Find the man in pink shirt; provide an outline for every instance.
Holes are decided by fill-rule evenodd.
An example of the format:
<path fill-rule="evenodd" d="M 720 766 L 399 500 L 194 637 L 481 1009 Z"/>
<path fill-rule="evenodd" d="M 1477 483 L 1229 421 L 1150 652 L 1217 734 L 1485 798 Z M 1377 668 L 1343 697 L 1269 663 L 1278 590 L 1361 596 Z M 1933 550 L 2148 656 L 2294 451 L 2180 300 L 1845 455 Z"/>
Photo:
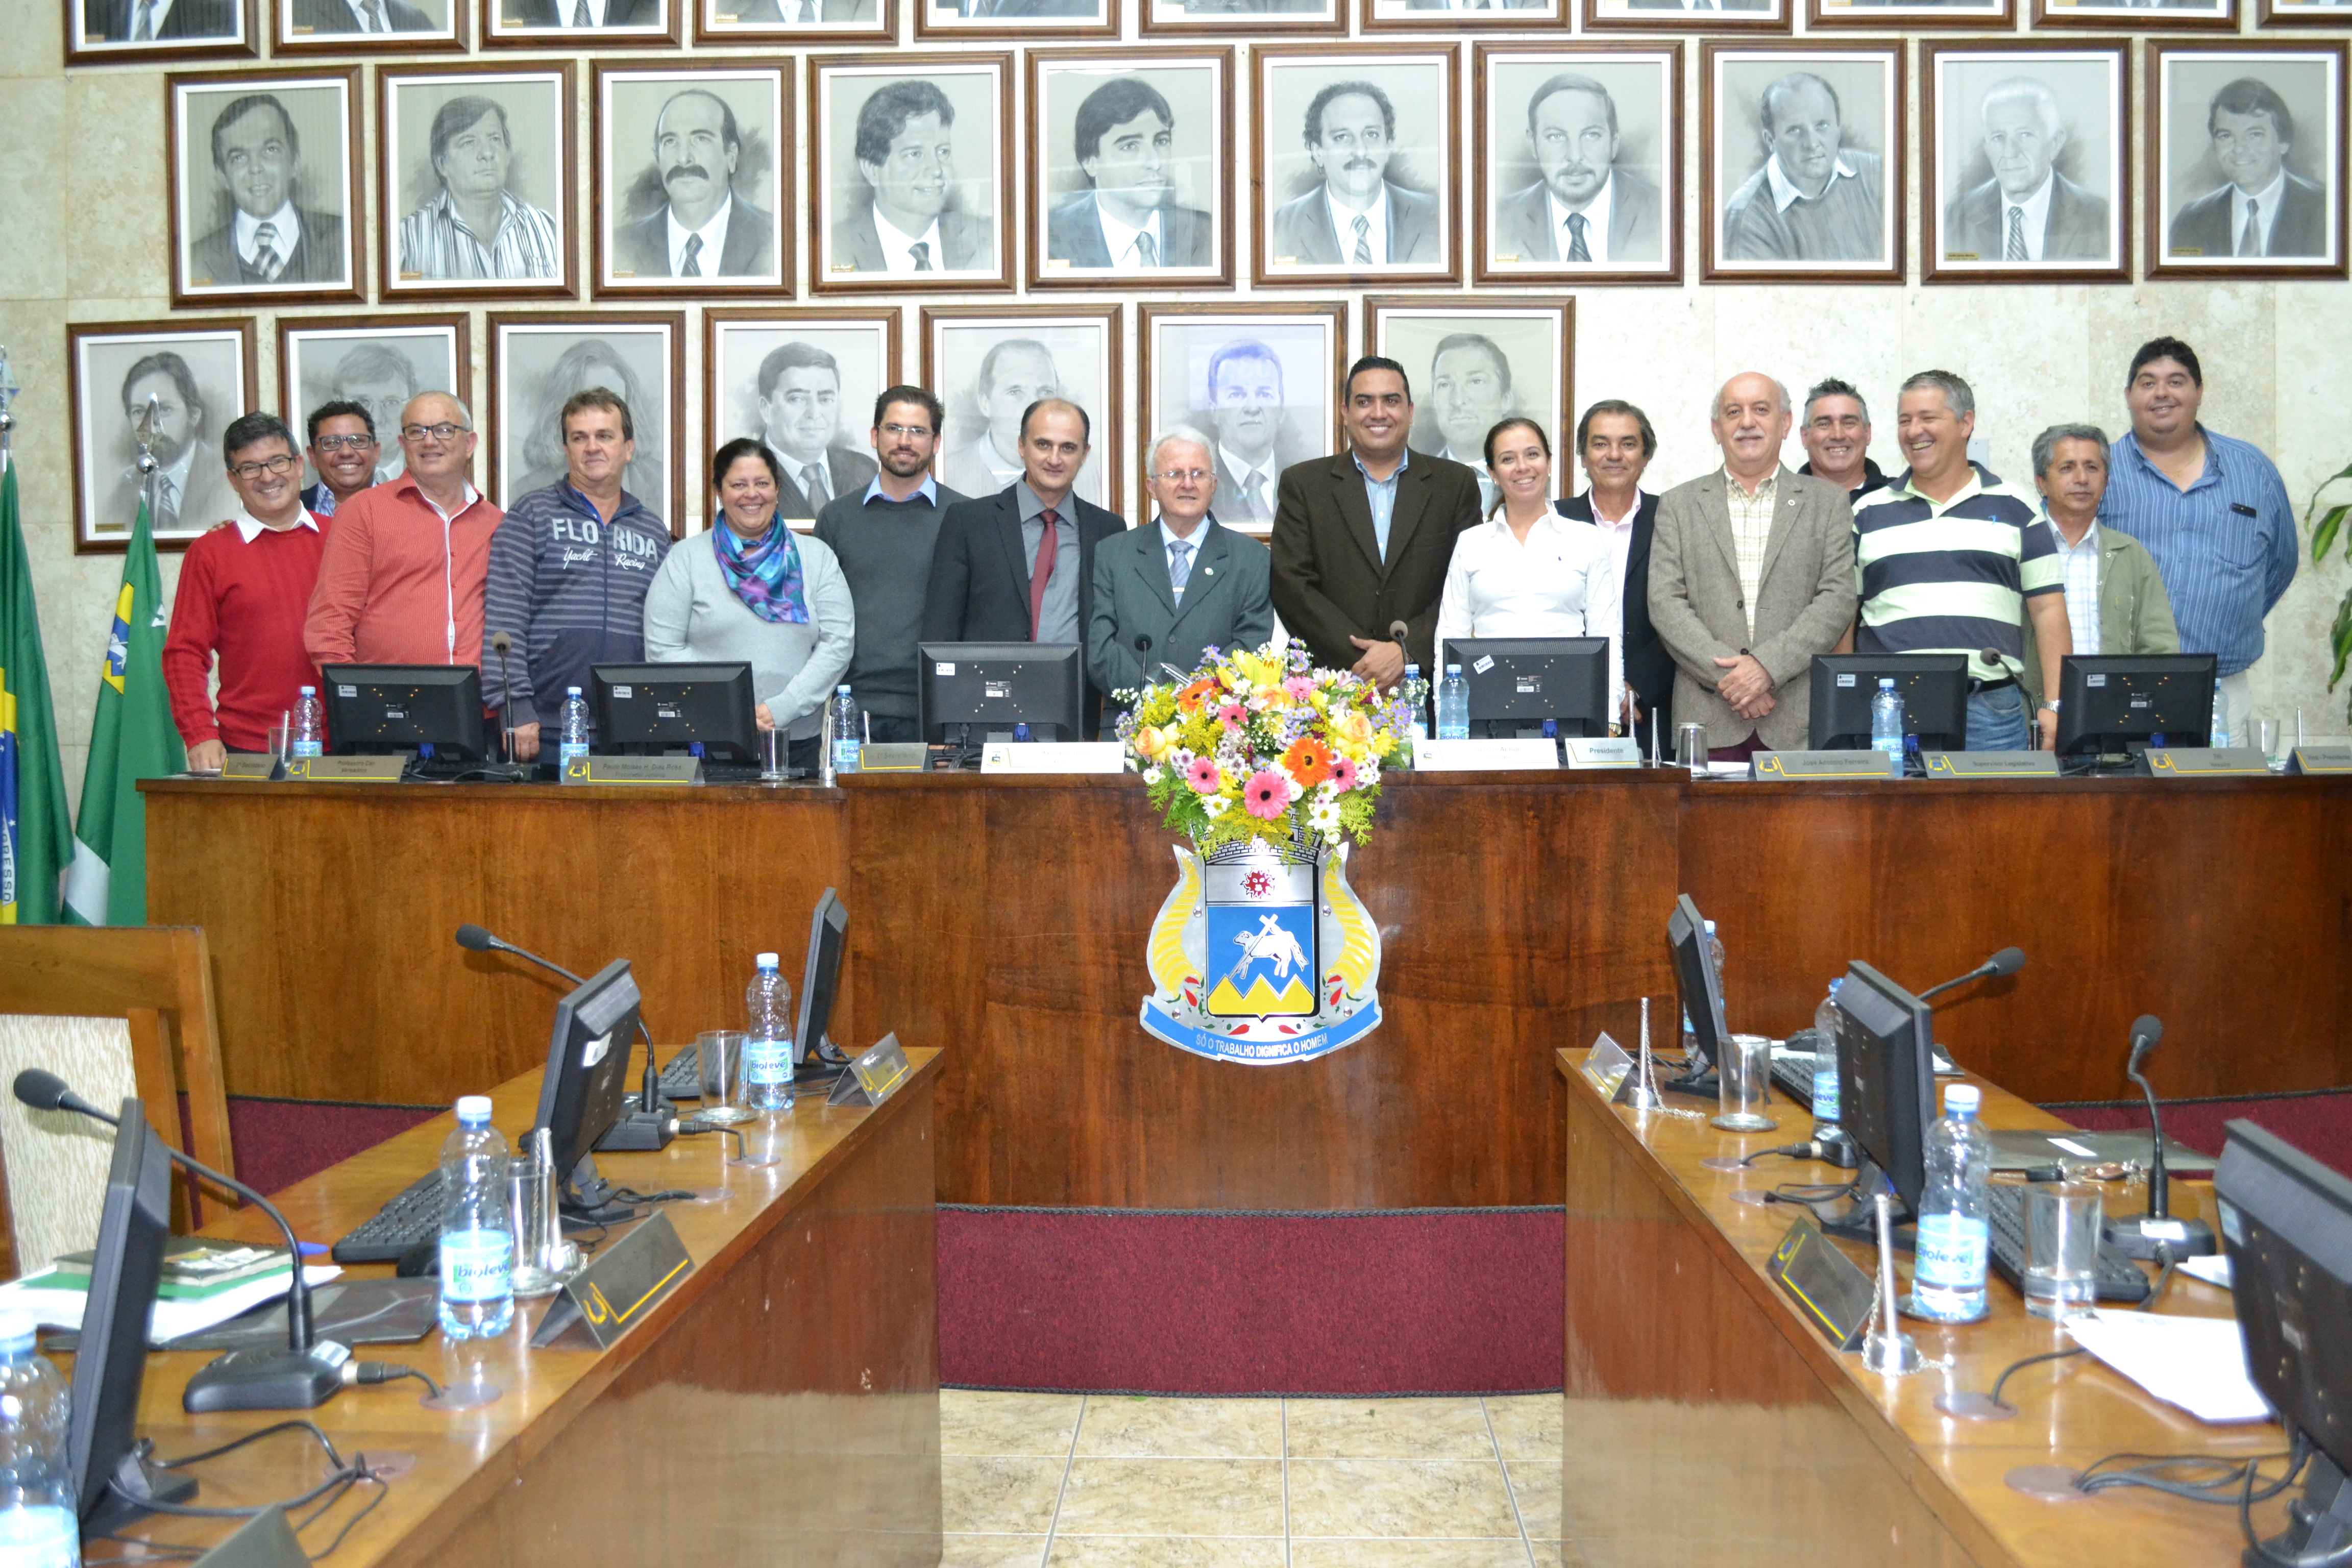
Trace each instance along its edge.
<path fill-rule="evenodd" d="M 401 478 L 360 492 L 340 505 L 322 557 L 303 628 L 304 648 L 316 663 L 475 664 L 483 644 L 484 592 L 491 538 L 502 515 L 467 479 L 478 439 L 467 407 L 448 393 L 427 393 L 412 399 L 404 410 L 399 435 L 406 467 Z"/>

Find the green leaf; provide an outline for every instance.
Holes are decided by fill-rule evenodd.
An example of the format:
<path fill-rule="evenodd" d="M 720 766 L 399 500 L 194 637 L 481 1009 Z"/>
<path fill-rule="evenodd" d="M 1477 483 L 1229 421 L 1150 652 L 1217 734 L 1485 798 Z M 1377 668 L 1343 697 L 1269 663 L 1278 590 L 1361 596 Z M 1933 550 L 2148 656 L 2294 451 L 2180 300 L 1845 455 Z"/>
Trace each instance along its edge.
<path fill-rule="evenodd" d="M 2352 661 L 2352 591 L 2347 591 L 2340 604 L 2329 636 L 2334 659 L 2328 683 L 2328 690 L 2332 693 L 2345 674 L 2348 661 Z"/>
<path fill-rule="evenodd" d="M 2352 515 L 2352 503 L 2346 503 L 2334 508 L 2319 519 L 2313 530 L 2312 554 L 2315 563 L 2324 562 L 2347 515 Z M 2347 538 L 2347 557 L 2352 557 L 2352 538 Z"/>

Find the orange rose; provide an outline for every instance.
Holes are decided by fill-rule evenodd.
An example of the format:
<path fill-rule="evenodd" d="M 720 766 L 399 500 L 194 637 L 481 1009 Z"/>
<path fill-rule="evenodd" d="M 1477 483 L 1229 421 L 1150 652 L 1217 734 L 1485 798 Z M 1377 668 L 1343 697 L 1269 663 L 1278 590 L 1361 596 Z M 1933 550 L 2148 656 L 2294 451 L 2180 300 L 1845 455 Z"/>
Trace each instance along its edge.
<path fill-rule="evenodd" d="M 1148 761 L 1165 754 L 1171 749 L 1171 741 L 1167 731 L 1149 726 L 1138 728 L 1132 739 L 1131 744 L 1137 755 Z"/>

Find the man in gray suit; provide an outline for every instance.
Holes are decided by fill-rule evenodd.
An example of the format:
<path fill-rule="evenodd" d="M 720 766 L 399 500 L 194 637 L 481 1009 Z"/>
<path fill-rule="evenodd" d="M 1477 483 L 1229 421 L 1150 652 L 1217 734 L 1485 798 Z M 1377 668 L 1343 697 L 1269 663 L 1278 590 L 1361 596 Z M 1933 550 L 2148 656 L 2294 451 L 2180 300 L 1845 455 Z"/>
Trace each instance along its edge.
<path fill-rule="evenodd" d="M 2257 79 L 2242 78 L 2225 85 L 2209 103 L 2208 132 L 2215 159 L 2229 183 L 2183 206 L 2170 225 L 2167 255 L 2171 258 L 2325 258 L 2328 248 L 2326 194 L 2320 185 L 2284 167 L 2294 136 L 2292 113 L 2274 89 Z"/>
<path fill-rule="evenodd" d="M 341 217 L 297 205 L 301 174 L 299 134 L 282 102 L 273 94 L 258 93 L 237 98 L 214 121 L 210 139 L 213 165 L 234 207 L 229 221 L 194 242 L 188 259 L 191 286 L 214 288 L 341 283 L 349 279 L 350 260 Z"/>
<path fill-rule="evenodd" d="M 2007 262 L 2105 261 L 2112 255 L 2107 203 L 2059 173 L 2053 164 L 2069 138 L 2057 97 L 2044 82 L 2032 78 L 2011 78 L 1994 83 L 1983 96 L 1980 111 L 1982 145 L 1993 176 L 1958 197 L 1946 209 L 1943 245 L 1946 259 Z"/>
<path fill-rule="evenodd" d="M 953 107 L 944 92 L 929 79 L 887 82 L 860 107 L 855 138 L 855 158 L 871 198 L 834 226 L 831 270 L 910 276 L 924 273 L 993 270 L 992 219 L 947 210 L 957 187 L 953 159 Z"/>
<path fill-rule="evenodd" d="M 1208 437 L 1181 425 L 1156 437 L 1149 450 L 1144 486 L 1157 506 L 1158 521 L 1105 540 L 1095 550 L 1090 620 L 1086 635 L 1087 668 L 1094 684 L 1110 693 L 1165 679 L 1161 663 L 1189 674 L 1199 663 L 1204 648 L 1257 647 L 1271 635 L 1270 553 L 1260 542 L 1220 525 L 1209 512 L 1215 481 Z"/>
<path fill-rule="evenodd" d="M 1176 204 L 1171 165 L 1173 113 L 1163 95 L 1139 78 L 1117 78 L 1099 85 L 1081 101 L 1075 122 L 1074 150 L 1089 185 L 1051 208 L 1047 226 L 1047 257 L 1075 268 L 1125 270 L 1206 266 L 1213 263 L 1210 215 Z"/>
<path fill-rule="evenodd" d="M 1527 137 L 1542 175 L 1536 184 L 1502 198 L 1497 206 L 1496 261 L 1559 262 L 1597 265 L 1656 262 L 1662 258 L 1662 201 L 1659 187 L 1615 165 L 1621 141 L 1614 100 L 1601 81 L 1579 72 L 1554 74 L 1537 89 L 1528 104 Z"/>
<path fill-rule="evenodd" d="M 732 107 L 707 89 L 688 89 L 671 97 L 657 114 L 654 135 L 654 162 L 667 200 L 662 207 L 617 234 L 618 274 L 637 278 L 772 277 L 776 272 L 772 216 L 734 194 L 731 183 L 740 159 L 740 137 Z"/>
<path fill-rule="evenodd" d="M 1346 266 L 1358 270 L 1440 261 L 1438 198 L 1400 186 L 1384 178 L 1395 142 L 1395 110 L 1386 93 L 1375 84 L 1357 79 L 1328 84 L 1312 98 L 1304 118 L 1304 139 L 1310 156 L 1325 178 L 1313 189 L 1276 209 L 1272 223 L 1272 256 L 1281 265 Z"/>
<path fill-rule="evenodd" d="M 1700 722 L 1715 760 L 1743 760 L 1760 750 L 1801 749 L 1809 741 L 1809 672 L 1813 657 L 1834 648 L 1847 631 L 1856 606 L 1853 514 L 1844 491 L 1833 484 L 1791 473 L 1778 457 L 1792 424 L 1786 389 L 1770 377 L 1750 372 L 1731 378 L 1718 394 L 1709 425 L 1725 458 L 1724 468 L 1671 489 L 1661 499 L 1652 546 L 1648 594 L 1652 623 L 1677 668 L 1671 709 L 1677 723 Z"/>

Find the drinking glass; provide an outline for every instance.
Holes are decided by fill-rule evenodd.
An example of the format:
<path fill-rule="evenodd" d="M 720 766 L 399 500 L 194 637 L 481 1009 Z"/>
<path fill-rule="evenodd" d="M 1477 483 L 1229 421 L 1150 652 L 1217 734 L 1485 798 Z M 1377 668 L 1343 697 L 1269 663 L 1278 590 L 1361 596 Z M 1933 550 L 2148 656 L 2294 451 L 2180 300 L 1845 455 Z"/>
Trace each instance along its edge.
<path fill-rule="evenodd" d="M 2038 1317 L 2062 1319 L 2094 1310 L 2096 1297 L 2095 1264 L 2103 1221 L 2102 1190 L 2088 1183 L 2039 1183 L 2026 1186 L 2023 1207 L 2026 1237 L 2026 1265 L 2021 1280 L 2028 1311 Z"/>
<path fill-rule="evenodd" d="M 514 1294 L 519 1300 L 551 1295 L 562 1288 L 565 1272 L 551 1168 L 529 1154 L 509 1160 L 507 1186 L 516 1240 L 512 1279 Z"/>
<path fill-rule="evenodd" d="M 694 1046 L 702 1099 L 698 1120 L 729 1125 L 749 1120 L 751 1113 L 746 1106 L 742 1073 L 747 1031 L 720 1029 L 699 1032 Z"/>
<path fill-rule="evenodd" d="M 785 759 L 788 754 L 786 732 L 781 725 L 761 732 L 761 782 L 770 784 L 783 782 L 785 778 Z"/>
<path fill-rule="evenodd" d="M 2282 749 L 2283 725 L 2279 718 L 2257 718 L 2252 724 L 2252 737 L 2261 749 L 2270 770 L 2275 772 L 2283 771 L 2287 760 Z"/>
<path fill-rule="evenodd" d="M 1689 772 L 1693 778 L 1705 778 L 1707 774 L 1708 757 L 1705 728 L 1698 723 L 1685 723 L 1679 727 L 1676 746 L 1676 763 Z"/>
<path fill-rule="evenodd" d="M 1766 1036 L 1739 1034 L 1731 1037 L 1717 1065 L 1720 1112 L 1709 1123 L 1719 1130 L 1739 1132 L 1765 1131 L 1777 1128 L 1777 1121 L 1764 1113 L 1770 1072 L 1770 1041 Z"/>

